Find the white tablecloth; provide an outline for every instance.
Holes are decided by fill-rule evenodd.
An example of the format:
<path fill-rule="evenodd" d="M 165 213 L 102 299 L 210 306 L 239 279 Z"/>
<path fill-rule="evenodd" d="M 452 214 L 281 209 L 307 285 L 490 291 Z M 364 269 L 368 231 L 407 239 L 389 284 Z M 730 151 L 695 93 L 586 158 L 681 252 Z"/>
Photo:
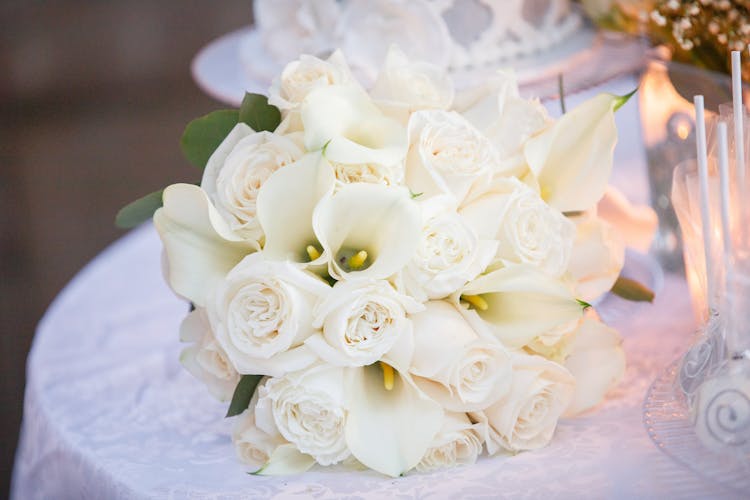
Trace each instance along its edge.
<path fill-rule="evenodd" d="M 508 458 L 483 458 L 474 466 L 390 480 L 375 473 L 319 469 L 294 477 L 259 477 L 248 475 L 235 457 L 229 436 L 231 422 L 222 418 L 227 408 L 210 397 L 202 385 L 179 366 L 178 325 L 188 306 L 173 296 L 162 281 L 159 262 L 161 243 L 150 224 L 132 233 L 95 259 L 58 297 L 39 326 L 29 361 L 23 428 L 14 477 L 14 498 L 218 498 L 314 496 L 318 498 L 374 496 L 436 498 L 452 496 L 491 497 L 501 494 L 511 497 L 672 497 L 681 495 L 716 496 L 717 490 L 671 462 L 649 440 L 642 424 L 641 407 L 645 390 L 661 369 L 678 355 L 690 336 L 693 322 L 684 283 L 669 276 L 655 305 L 636 306 L 632 319 L 615 318 L 623 334 L 629 364 L 624 382 L 596 412 L 576 419 L 561 422 L 552 444 L 545 449 Z"/>
<path fill-rule="evenodd" d="M 29 359 L 23 426 L 11 491 L 14 499 L 81 498 L 95 499 L 304 497 L 393 498 L 502 497 L 523 498 L 635 498 L 716 497 L 727 495 L 719 486 L 702 480 L 674 463 L 651 443 L 642 425 L 642 401 L 649 384 L 688 344 L 694 325 L 684 281 L 669 275 L 654 305 L 637 306 L 624 315 L 611 314 L 623 334 L 628 363 L 625 380 L 596 411 L 573 420 L 562 421 L 549 448 L 512 457 L 481 458 L 477 465 L 427 474 L 413 473 L 395 480 L 370 471 L 356 472 L 317 468 L 303 475 L 290 477 L 258 477 L 247 474 L 235 457 L 229 437 L 231 422 L 222 418 L 227 408 L 212 399 L 201 384 L 179 366 L 178 326 L 188 306 L 174 297 L 163 282 L 160 269 L 160 243 L 150 224 L 129 234 L 98 257 L 77 276 L 56 299 L 39 326 Z M 630 166 L 615 172 L 615 182 L 642 202 L 646 195 L 635 101 L 618 113 L 618 125 L 633 144 L 618 148 L 618 164 Z M 612 90 L 633 89 L 633 82 L 626 82 Z"/>

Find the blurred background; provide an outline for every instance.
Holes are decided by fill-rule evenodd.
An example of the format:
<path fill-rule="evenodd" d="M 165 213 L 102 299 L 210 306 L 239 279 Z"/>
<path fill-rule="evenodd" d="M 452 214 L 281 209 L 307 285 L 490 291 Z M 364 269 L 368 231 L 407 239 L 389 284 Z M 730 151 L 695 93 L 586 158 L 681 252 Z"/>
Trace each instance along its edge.
<path fill-rule="evenodd" d="M 190 60 L 211 39 L 251 23 L 251 0 L 223 0 L 220 7 L 207 0 L 1 0 L 0 5 L 0 317 L 2 321 L 0 340 L 0 498 L 7 494 L 22 412 L 26 358 L 37 323 L 57 293 L 89 260 L 124 233 L 113 226 L 114 215 L 120 207 L 135 198 L 176 181 L 198 181 L 200 174 L 181 157 L 178 140 L 187 121 L 221 106 L 198 90 L 190 76 Z"/>

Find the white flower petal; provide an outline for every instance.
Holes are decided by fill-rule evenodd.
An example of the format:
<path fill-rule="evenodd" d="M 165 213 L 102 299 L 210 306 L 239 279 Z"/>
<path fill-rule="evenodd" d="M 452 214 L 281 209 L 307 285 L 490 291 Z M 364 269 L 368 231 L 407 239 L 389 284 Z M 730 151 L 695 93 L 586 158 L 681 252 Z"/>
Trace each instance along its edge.
<path fill-rule="evenodd" d="M 595 406 L 604 398 L 605 394 L 621 380 L 625 371 L 625 355 L 621 345 L 621 339 L 618 331 L 606 325 L 592 317 L 587 317 L 582 323 L 572 342 L 570 349 L 572 353 L 566 360 L 564 365 L 576 379 L 576 388 L 571 402 L 566 411 L 566 415 L 575 415 Z"/>
<path fill-rule="evenodd" d="M 233 267 L 246 255 L 258 249 L 255 243 L 246 241 L 231 232 L 226 223 L 211 204 L 205 192 L 199 187 L 188 184 L 174 184 L 165 189 L 163 195 L 164 206 L 154 214 L 154 224 L 161 238 L 168 260 L 168 282 L 175 293 L 188 299 L 198 306 L 205 306 L 207 295 L 226 274 Z"/>
<path fill-rule="evenodd" d="M 406 123 L 411 112 L 421 109 L 445 109 L 449 108 L 453 99 L 454 91 L 452 81 L 443 69 L 435 65 L 421 61 L 411 62 L 403 51 L 397 46 L 393 44 L 389 47 L 384 64 L 372 89 L 371 94 L 380 107 L 384 109 L 389 116 L 399 119 L 402 123 Z"/>
<path fill-rule="evenodd" d="M 286 443 L 279 446 L 273 451 L 267 463 L 259 470 L 254 474 L 265 476 L 279 476 L 295 474 L 300 474 L 310 469 L 315 463 L 315 459 L 309 455 L 301 453 L 293 444 Z"/>
<path fill-rule="evenodd" d="M 384 388 L 382 370 L 378 365 L 350 369 L 347 376 L 347 397 L 349 413 L 346 424 L 346 439 L 353 456 L 367 467 L 393 477 L 397 477 L 415 466 L 423 456 L 442 424 L 444 412 L 439 405 L 420 393 L 399 373 L 395 374 L 394 386 L 390 391 Z"/>
<path fill-rule="evenodd" d="M 620 234 L 616 229 L 604 220 L 589 215 L 573 218 L 576 225 L 576 236 L 568 268 L 568 272 L 575 282 L 577 296 L 585 301 L 592 302 L 610 290 L 619 276 L 624 264 L 625 246 Z"/>
<path fill-rule="evenodd" d="M 313 218 L 315 233 L 329 258 L 329 272 L 335 279 L 342 279 L 348 276 L 361 278 L 384 279 L 401 270 L 412 257 L 419 239 L 420 215 L 418 206 L 409 196 L 406 190 L 371 184 L 349 184 L 332 196 L 322 199 L 316 208 Z M 366 264 L 359 270 L 349 270 L 346 264 L 347 258 L 342 252 L 366 250 L 368 257 Z"/>
<path fill-rule="evenodd" d="M 656 213 L 651 207 L 644 205 L 632 205 L 621 191 L 610 185 L 597 206 L 597 215 L 617 229 L 625 241 L 626 245 L 644 253 L 648 251 L 651 245 L 658 226 L 658 218 Z"/>
<path fill-rule="evenodd" d="M 414 383 L 426 394 L 448 410 L 461 412 L 481 410 L 491 405 L 507 393 L 512 375 L 510 356 L 503 346 L 493 338 L 481 338 L 453 305 L 445 301 L 432 301 L 427 303 L 424 311 L 411 316 L 414 327 L 415 349 L 410 371 L 415 376 Z"/>
<path fill-rule="evenodd" d="M 570 290 L 563 282 L 527 265 L 510 265 L 480 277 L 467 285 L 461 293 L 467 295 L 481 295 L 488 305 L 486 310 L 472 309 L 461 309 L 467 319 L 476 329 L 488 328 L 507 347 L 522 347 L 546 332 L 579 319 L 582 315 L 582 308 Z"/>
<path fill-rule="evenodd" d="M 312 222 L 313 212 L 320 199 L 332 192 L 335 180 L 332 169 L 326 160 L 318 153 L 309 153 L 296 162 L 274 173 L 265 183 L 258 194 L 257 203 L 258 218 L 265 234 L 264 254 L 267 258 L 279 260 L 290 260 L 294 262 L 306 262 L 310 259 L 304 251 L 308 245 L 317 245 L 317 240 L 313 231 Z M 324 262 L 326 258 L 322 255 L 313 261 L 312 265 Z"/>
<path fill-rule="evenodd" d="M 305 146 L 310 151 L 325 149 L 325 156 L 332 162 L 348 164 L 373 163 L 384 165 L 394 165 L 402 161 L 405 156 L 407 148 L 407 137 L 404 127 L 398 122 L 383 115 L 363 90 L 354 86 L 333 85 L 316 89 L 307 96 L 301 108 L 301 116 L 305 132 Z"/>
<path fill-rule="evenodd" d="M 608 94 L 600 94 L 567 113 L 551 126 L 525 143 L 524 153 L 529 166 L 541 186 L 542 198 L 554 207 L 563 212 L 588 210 L 598 202 L 604 194 L 612 168 L 614 147 L 617 140 L 617 133 L 614 118 L 614 109 L 619 97 Z"/>

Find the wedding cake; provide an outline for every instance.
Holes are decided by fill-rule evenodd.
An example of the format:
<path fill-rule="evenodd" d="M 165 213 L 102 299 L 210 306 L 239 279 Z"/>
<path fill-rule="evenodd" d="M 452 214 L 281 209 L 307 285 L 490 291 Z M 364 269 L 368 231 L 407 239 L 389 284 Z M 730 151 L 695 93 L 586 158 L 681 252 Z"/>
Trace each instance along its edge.
<path fill-rule="evenodd" d="M 254 18 L 263 45 L 273 59 L 279 62 L 292 60 L 300 54 L 326 55 L 336 48 L 342 48 L 350 60 L 359 62 L 359 67 L 355 69 L 365 77 L 374 77 L 373 70 L 381 65 L 390 44 L 398 44 L 410 58 L 431 62 L 455 74 L 502 64 L 512 64 L 551 48 L 572 37 L 583 25 L 580 13 L 571 7 L 571 0 L 258 0 L 254 4 Z M 254 61 L 249 57 L 243 57 L 249 67 Z"/>

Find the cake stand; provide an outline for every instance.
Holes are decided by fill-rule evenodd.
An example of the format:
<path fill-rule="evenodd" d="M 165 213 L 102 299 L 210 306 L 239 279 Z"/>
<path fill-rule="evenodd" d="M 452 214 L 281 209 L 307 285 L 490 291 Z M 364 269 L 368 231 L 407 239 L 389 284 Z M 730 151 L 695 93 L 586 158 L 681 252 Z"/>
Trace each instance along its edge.
<path fill-rule="evenodd" d="M 631 73 L 642 67 L 644 60 L 644 49 L 640 41 L 614 34 L 599 33 L 587 26 L 550 50 L 539 53 L 533 56 L 508 62 L 506 67 L 513 67 L 517 75 L 522 94 L 545 99 L 558 97 L 558 75 L 563 73 L 565 93 L 570 94 L 595 86 L 619 76 Z M 282 67 L 271 58 L 263 46 L 259 32 L 254 27 L 247 27 L 217 38 L 199 51 L 192 61 L 191 70 L 195 82 L 207 94 L 219 101 L 238 107 L 246 91 L 266 94 L 273 77 L 281 72 Z M 457 88 L 466 88 L 482 82 L 486 77 L 506 64 L 488 67 L 478 67 L 455 74 L 454 79 Z"/>

